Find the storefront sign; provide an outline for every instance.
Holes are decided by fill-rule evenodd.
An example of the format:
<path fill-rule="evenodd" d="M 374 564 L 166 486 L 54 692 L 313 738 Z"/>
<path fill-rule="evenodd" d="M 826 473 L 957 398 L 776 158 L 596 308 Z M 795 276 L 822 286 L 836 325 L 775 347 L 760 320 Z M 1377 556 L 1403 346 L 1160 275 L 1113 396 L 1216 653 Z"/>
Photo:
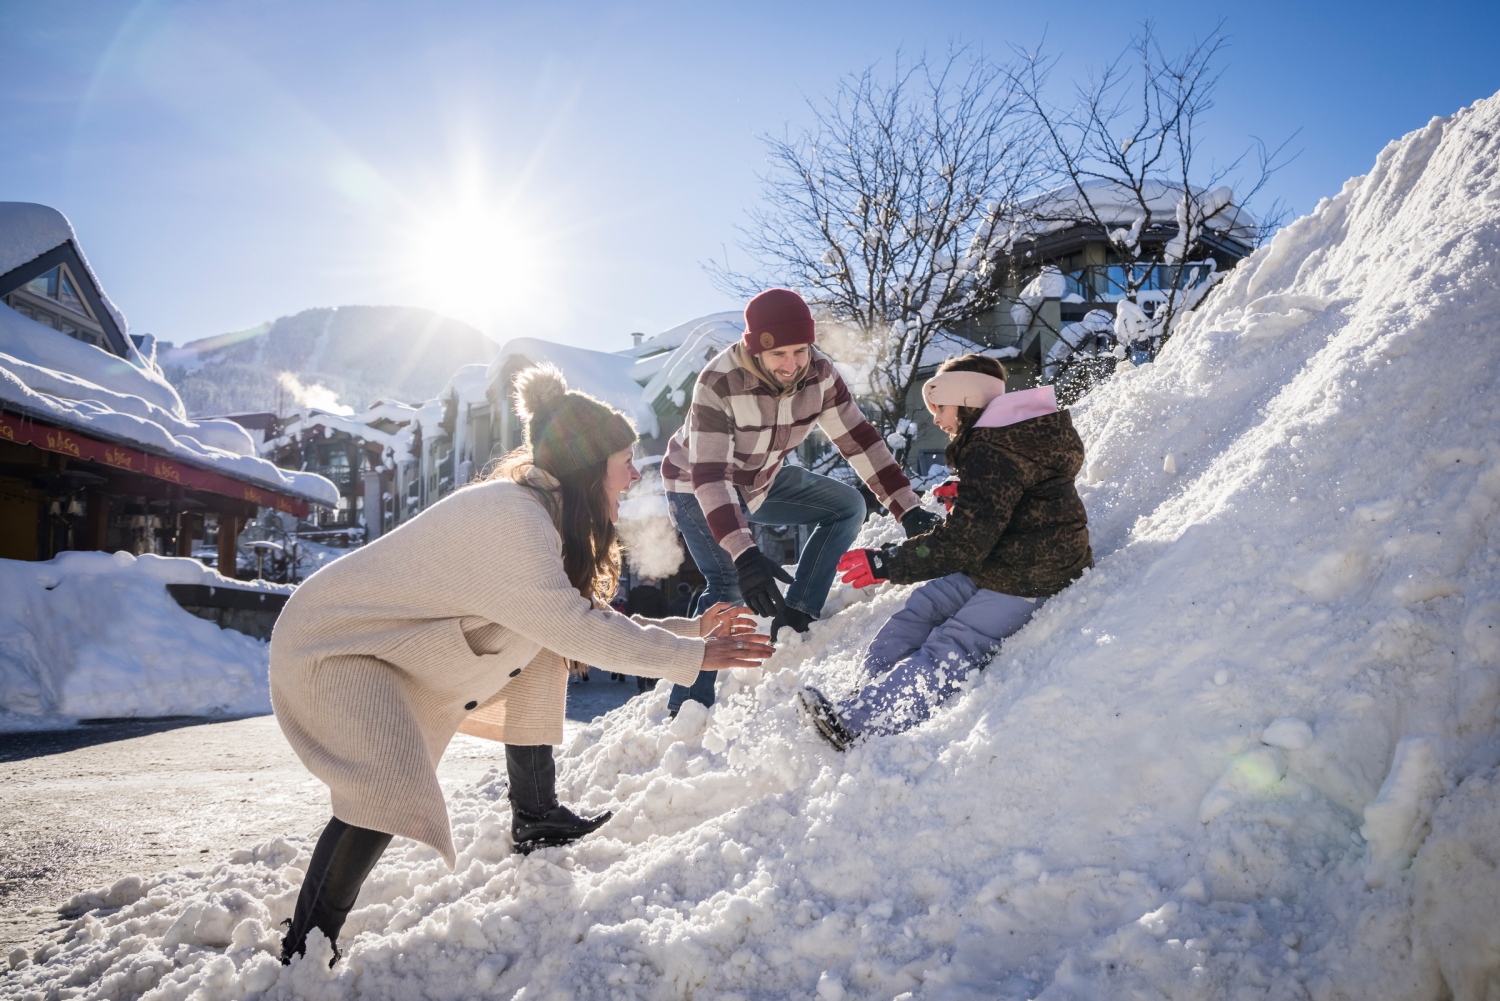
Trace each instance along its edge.
<path fill-rule="evenodd" d="M 52 427 L 10 414 L 0 414 L 0 439 L 19 444 L 27 444 L 81 461 L 96 462 L 109 467 L 149 476 L 191 489 L 209 492 L 304 517 L 309 509 L 307 501 L 261 488 L 225 475 L 145 453 L 129 447 L 98 441 L 72 431 Z"/>

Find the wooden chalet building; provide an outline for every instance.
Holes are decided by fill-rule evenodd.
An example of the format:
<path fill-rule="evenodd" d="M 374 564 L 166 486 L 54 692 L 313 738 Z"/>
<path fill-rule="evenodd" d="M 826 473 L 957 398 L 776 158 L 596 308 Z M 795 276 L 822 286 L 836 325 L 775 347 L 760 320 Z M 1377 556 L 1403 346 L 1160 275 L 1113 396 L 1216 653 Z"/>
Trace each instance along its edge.
<path fill-rule="evenodd" d="M 191 421 L 155 362 L 151 337 L 131 338 L 121 315 L 108 300 L 82 254 L 69 222 L 53 208 L 25 203 L 0 203 L 0 559 L 46 560 L 65 550 L 85 549 L 190 556 L 196 540 L 217 539 L 220 566 L 232 576 L 239 530 L 264 507 L 305 517 L 314 505 L 332 503 L 330 486 L 321 477 L 282 473 L 254 455 L 253 441 L 239 428 L 222 421 Z"/>

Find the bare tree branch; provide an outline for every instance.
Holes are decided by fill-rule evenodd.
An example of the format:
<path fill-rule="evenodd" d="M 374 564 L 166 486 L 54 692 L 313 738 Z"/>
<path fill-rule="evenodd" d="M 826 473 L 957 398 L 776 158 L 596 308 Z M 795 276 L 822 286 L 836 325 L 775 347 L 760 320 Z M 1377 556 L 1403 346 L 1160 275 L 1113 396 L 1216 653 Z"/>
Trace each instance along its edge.
<path fill-rule="evenodd" d="M 772 283 L 798 288 L 825 321 L 823 338 L 837 356 L 860 370 L 867 384 L 857 387 L 877 424 L 889 432 L 900 424 L 924 354 L 938 332 L 959 327 L 994 305 L 998 294 L 993 269 L 1009 248 L 1006 221 L 1015 217 L 1021 198 L 1040 178 L 1035 127 L 1005 72 L 960 48 L 935 63 L 921 57 L 882 77 L 873 66 L 842 81 L 831 100 L 809 103 L 812 125 L 803 131 L 764 138 L 771 167 L 763 177 L 764 202 L 752 212 L 739 244 L 760 267 L 750 272 L 736 271 L 723 261 L 708 266 L 718 286 L 748 296 Z"/>
<path fill-rule="evenodd" d="M 1078 227 L 1107 238 L 1119 276 L 1116 339 L 1148 342 L 1153 353 L 1171 332 L 1180 316 L 1199 302 L 1216 278 L 1203 241 L 1217 232 L 1253 248 L 1282 222 L 1286 212 L 1274 203 L 1258 224 L 1244 212 L 1274 173 L 1288 162 L 1287 141 L 1272 149 L 1259 140 L 1226 166 L 1200 165 L 1201 133 L 1221 78 L 1217 67 L 1226 46 L 1222 21 L 1207 39 L 1196 41 L 1175 59 L 1163 52 L 1148 21 L 1121 55 L 1075 89 L 1072 105 L 1057 107 L 1044 97 L 1055 60 L 1038 50 L 1017 50 L 1017 62 L 1007 70 L 1012 90 L 1024 103 L 1061 186 L 1026 205 L 1018 226 L 1021 245 L 1041 234 Z M 1113 365 L 1093 365 L 1093 352 L 1071 359 L 1105 372 Z M 1048 375 L 1064 378 L 1070 359 L 1063 359 Z"/>

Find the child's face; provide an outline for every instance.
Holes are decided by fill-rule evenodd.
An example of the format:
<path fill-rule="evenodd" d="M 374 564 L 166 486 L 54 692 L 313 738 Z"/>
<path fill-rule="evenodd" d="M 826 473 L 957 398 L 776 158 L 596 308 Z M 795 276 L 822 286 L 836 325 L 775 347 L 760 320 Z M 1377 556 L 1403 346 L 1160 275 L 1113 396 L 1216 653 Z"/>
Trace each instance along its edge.
<path fill-rule="evenodd" d="M 959 408 L 955 405 L 937 405 L 933 411 L 934 423 L 951 438 L 956 437 L 959 426 Z"/>

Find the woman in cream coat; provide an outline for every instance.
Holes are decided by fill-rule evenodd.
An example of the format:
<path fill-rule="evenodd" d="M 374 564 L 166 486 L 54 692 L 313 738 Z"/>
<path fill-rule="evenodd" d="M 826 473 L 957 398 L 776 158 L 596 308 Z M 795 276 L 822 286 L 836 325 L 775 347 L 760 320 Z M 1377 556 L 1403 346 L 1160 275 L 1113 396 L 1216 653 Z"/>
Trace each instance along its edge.
<path fill-rule="evenodd" d="M 434 769 L 455 732 L 463 731 L 505 742 L 515 845 L 519 851 L 574 841 L 605 823 L 610 815 L 582 819 L 557 802 L 551 745 L 561 743 L 569 660 L 690 685 L 700 671 L 755 665 L 773 652 L 767 638 L 754 634 L 748 610 L 720 604 L 699 619 L 631 620 L 608 607 L 619 576 L 619 549 L 614 533 L 621 493 L 639 478 L 630 459 L 636 434 L 624 416 L 582 393 L 569 392 L 559 371 L 533 367 L 517 378 L 517 410 L 527 424 L 527 443 L 483 482 L 461 489 L 409 522 L 313 574 L 287 602 L 272 636 L 270 677 L 273 708 L 286 737 L 308 768 L 331 788 L 333 817 L 317 843 L 283 947 L 283 962 L 302 952 L 314 926 L 334 942 L 363 882 L 395 834 L 435 847 L 452 868 L 456 861 L 446 806 Z"/>

